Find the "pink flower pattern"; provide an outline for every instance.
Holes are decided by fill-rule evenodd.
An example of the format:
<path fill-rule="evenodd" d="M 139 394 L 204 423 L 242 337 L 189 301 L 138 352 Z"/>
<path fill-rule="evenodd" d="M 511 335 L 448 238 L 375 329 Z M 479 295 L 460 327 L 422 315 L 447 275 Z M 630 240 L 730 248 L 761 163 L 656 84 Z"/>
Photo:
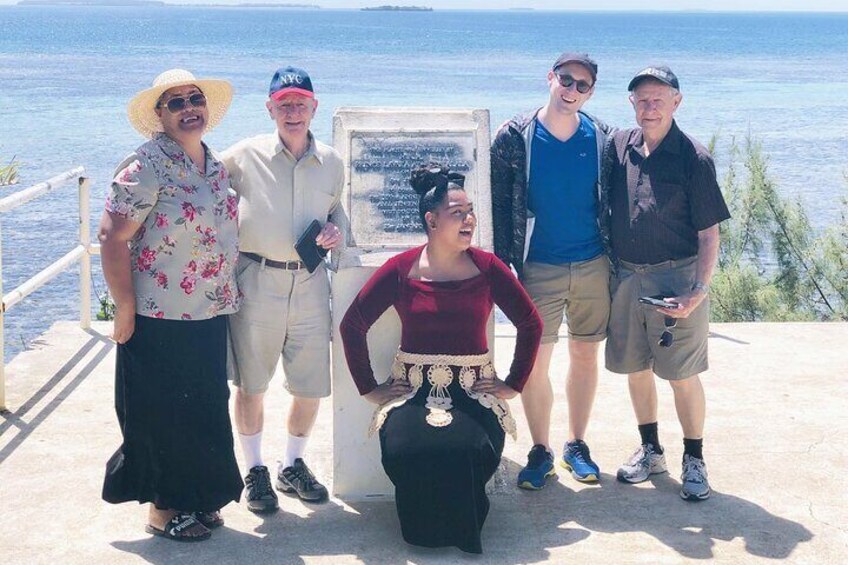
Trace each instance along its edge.
<path fill-rule="evenodd" d="M 184 202 L 181 204 L 182 210 L 182 217 L 188 221 L 193 222 L 198 214 L 197 209 L 189 202 Z"/>
<path fill-rule="evenodd" d="M 207 149 L 207 170 L 203 175 L 176 143 L 164 134 L 159 134 L 138 149 L 128 165 L 116 174 L 106 200 L 106 211 L 142 224 L 130 242 L 132 274 L 140 314 L 151 317 L 184 320 L 199 320 L 237 311 L 241 298 L 234 275 L 238 251 L 237 233 L 238 203 L 223 164 Z M 169 289 L 171 281 L 179 281 L 180 293 Z"/>

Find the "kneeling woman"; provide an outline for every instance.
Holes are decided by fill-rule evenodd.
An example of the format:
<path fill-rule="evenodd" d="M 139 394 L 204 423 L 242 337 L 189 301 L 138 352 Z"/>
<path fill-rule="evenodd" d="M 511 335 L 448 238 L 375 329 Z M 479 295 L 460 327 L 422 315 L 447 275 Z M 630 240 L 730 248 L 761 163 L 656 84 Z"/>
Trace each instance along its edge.
<path fill-rule="evenodd" d="M 520 392 L 533 367 L 543 325 L 529 297 L 507 267 L 492 254 L 470 246 L 476 225 L 473 207 L 462 187 L 465 178 L 435 164 L 415 170 L 410 182 L 419 196 L 419 213 L 427 235 L 427 244 L 397 255 L 381 267 L 361 290 L 342 321 L 341 332 L 347 361 L 359 391 L 368 400 L 378 405 L 371 431 L 379 430 L 383 467 L 396 488 L 396 504 L 404 539 L 411 544 L 430 547 L 455 546 L 466 552 L 482 553 L 480 533 L 490 505 L 484 487 L 497 469 L 503 449 L 505 432 L 515 435 L 515 425 L 505 401 Z M 402 323 L 401 345 L 388 380 L 378 386 L 372 371 L 366 339 L 368 330 L 388 307 L 395 306 Z M 486 324 L 496 303 L 517 328 L 516 349 L 508 377 L 503 382 L 496 377 L 487 342 Z"/>

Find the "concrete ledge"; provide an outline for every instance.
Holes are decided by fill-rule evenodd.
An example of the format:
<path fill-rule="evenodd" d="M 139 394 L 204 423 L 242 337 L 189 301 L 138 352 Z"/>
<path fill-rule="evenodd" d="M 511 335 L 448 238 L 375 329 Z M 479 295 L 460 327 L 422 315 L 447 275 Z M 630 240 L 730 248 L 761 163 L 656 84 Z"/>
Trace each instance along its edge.
<path fill-rule="evenodd" d="M 13 563 L 316 563 L 565 563 L 675 563 L 712 559 L 722 563 L 761 563 L 778 559 L 793 563 L 844 563 L 848 558 L 848 456 L 848 324 L 713 324 L 710 343 L 712 368 L 703 378 L 708 400 L 705 453 L 715 494 L 700 504 L 685 503 L 677 496 L 681 439 L 670 391 L 660 383 L 660 431 L 672 472 L 640 486 L 617 484 L 613 472 L 637 445 L 638 437 L 624 378 L 602 371 L 588 440 L 603 475 L 599 486 L 580 485 L 564 473 L 541 492 L 529 493 L 513 488 L 514 477 L 530 446 L 519 401 L 511 403 L 521 431 L 518 443 L 507 442 L 502 469 L 492 486 L 492 509 L 484 531 L 484 556 L 472 559 L 453 549 L 425 550 L 406 545 L 401 538 L 392 502 L 347 503 L 338 499 L 314 507 L 282 495 L 280 512 L 263 519 L 234 504 L 223 509 L 227 525 L 202 544 L 179 544 L 148 536 L 142 529 L 147 511 L 134 504 L 111 506 L 99 500 L 105 461 L 120 442 L 113 409 L 114 348 L 105 337 L 109 326 L 102 324 L 85 333 L 73 322 L 60 322 L 6 367 L 9 412 L 0 414 L 0 546 L 4 562 Z M 329 483 L 332 478 L 332 403 L 324 402 L 307 458 L 318 476 Z M 272 462 L 283 448 L 287 395 L 277 386 L 268 396 L 265 458 Z M 566 438 L 564 379 L 567 364 L 565 342 L 555 349 L 552 378 L 556 395 L 552 436 L 556 447 Z M 496 360 L 500 372 L 508 367 L 514 342 L 507 328 L 497 327 Z"/>

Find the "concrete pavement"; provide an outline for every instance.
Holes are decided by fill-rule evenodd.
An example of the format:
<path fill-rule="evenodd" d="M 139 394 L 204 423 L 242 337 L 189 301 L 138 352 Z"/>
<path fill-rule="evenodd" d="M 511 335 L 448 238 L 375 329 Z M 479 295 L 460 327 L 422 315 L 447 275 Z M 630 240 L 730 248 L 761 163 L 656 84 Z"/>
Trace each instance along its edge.
<path fill-rule="evenodd" d="M 675 563 L 714 560 L 721 563 L 845 563 L 848 559 L 848 409 L 848 324 L 713 324 L 710 342 L 711 370 L 703 376 L 708 410 L 704 449 L 714 496 L 704 503 L 685 503 L 678 496 L 682 441 L 669 388 L 660 382 L 659 428 L 672 472 L 637 486 L 615 482 L 615 469 L 639 443 L 625 378 L 602 371 L 588 442 L 603 474 L 599 486 L 577 484 L 564 471 L 541 492 L 521 492 L 512 485 L 530 444 L 519 400 L 511 403 L 519 428 L 519 442 L 507 441 L 502 467 L 491 485 L 492 509 L 484 530 L 484 556 L 467 556 L 455 549 L 425 550 L 404 544 L 391 501 L 347 502 L 334 498 L 324 505 L 308 505 L 281 494 L 281 512 L 261 519 L 235 503 L 223 509 L 227 525 L 202 544 L 179 544 L 144 534 L 145 509 L 135 504 L 109 505 L 99 499 L 105 461 L 120 442 L 112 401 L 114 354 L 104 323 L 85 333 L 72 322 L 59 322 L 6 367 L 9 411 L 0 415 L 0 554 L 5 563 L 311 563 Z M 311 468 L 332 486 L 332 409 L 325 401 L 307 454 Z M 283 450 L 287 396 L 279 385 L 269 392 L 264 451 L 271 462 Z M 552 380 L 557 394 L 552 435 L 558 452 L 565 435 L 564 373 L 567 366 L 566 343 L 555 349 Z M 501 374 L 508 366 L 514 342 L 507 327 L 497 327 L 496 364 Z"/>

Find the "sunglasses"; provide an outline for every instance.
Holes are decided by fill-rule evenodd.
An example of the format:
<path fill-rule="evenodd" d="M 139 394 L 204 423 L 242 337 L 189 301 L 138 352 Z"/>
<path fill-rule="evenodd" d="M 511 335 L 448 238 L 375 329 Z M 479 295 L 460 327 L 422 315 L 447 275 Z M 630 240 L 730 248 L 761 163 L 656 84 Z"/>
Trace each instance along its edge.
<path fill-rule="evenodd" d="M 583 80 L 577 80 L 572 76 L 568 74 L 561 74 L 555 73 L 559 84 L 564 88 L 570 88 L 573 84 L 579 93 L 585 94 L 592 88 L 593 84 Z"/>
<path fill-rule="evenodd" d="M 665 329 L 662 333 L 658 341 L 658 345 L 662 347 L 669 347 L 673 344 L 674 338 L 672 331 L 677 325 L 677 320 L 678 319 L 666 316 L 664 319 L 664 323 Z"/>
<path fill-rule="evenodd" d="M 174 97 L 169 99 L 164 105 L 170 113 L 177 113 L 189 106 L 200 108 L 206 106 L 207 100 L 203 93 L 198 92 L 191 95 L 186 98 L 180 97 Z M 157 105 L 157 108 L 161 108 L 164 104 L 160 101 Z"/>

